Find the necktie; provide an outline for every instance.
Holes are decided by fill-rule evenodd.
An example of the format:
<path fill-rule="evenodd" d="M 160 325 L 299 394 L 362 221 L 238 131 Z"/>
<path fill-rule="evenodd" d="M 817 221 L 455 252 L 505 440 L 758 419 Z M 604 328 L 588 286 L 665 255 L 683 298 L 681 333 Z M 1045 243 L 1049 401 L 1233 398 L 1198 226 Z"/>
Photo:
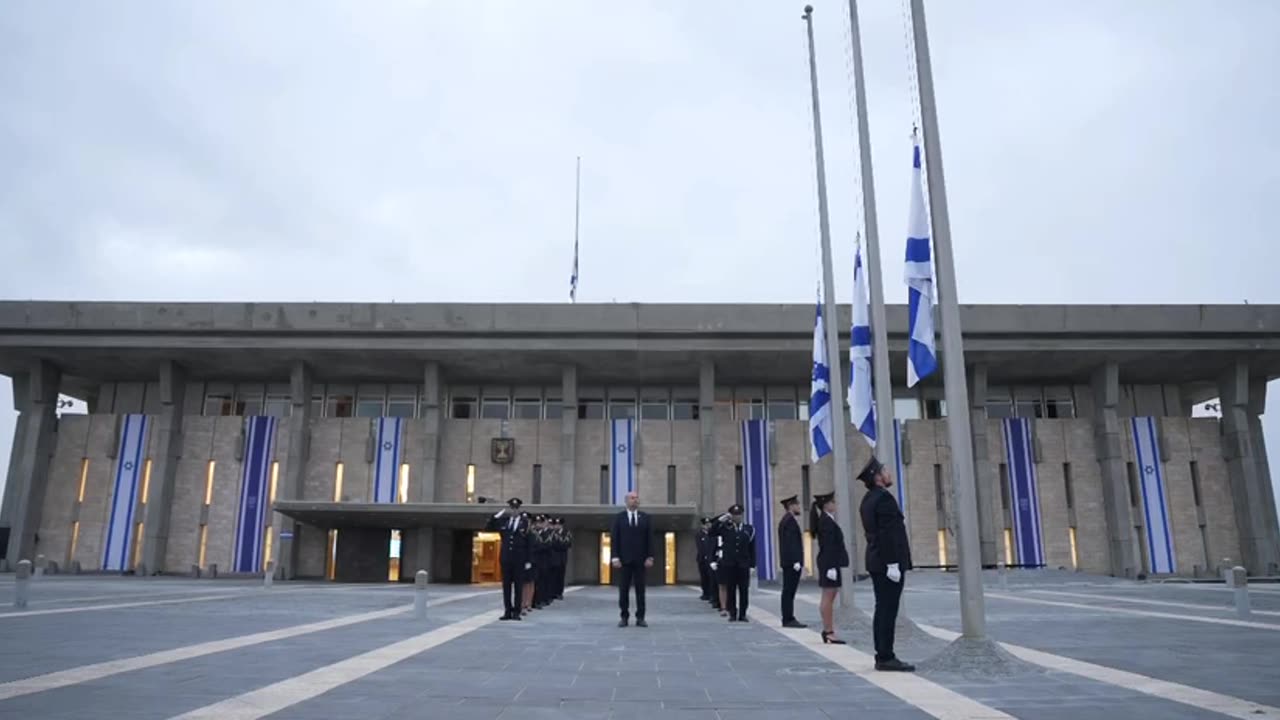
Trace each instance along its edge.
<path fill-rule="evenodd" d="M 636 526 L 636 518 L 634 512 L 632 512 L 631 514 L 630 512 L 631 522 L 631 526 L 634 527 Z"/>

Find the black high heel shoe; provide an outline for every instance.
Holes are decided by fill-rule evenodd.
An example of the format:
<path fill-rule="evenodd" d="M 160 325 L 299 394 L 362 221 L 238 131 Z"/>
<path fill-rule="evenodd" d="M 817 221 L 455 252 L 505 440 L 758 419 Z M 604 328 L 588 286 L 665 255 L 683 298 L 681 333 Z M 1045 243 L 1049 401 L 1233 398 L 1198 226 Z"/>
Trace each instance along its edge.
<path fill-rule="evenodd" d="M 821 634 L 822 640 L 824 644 L 846 644 L 846 641 L 834 637 L 834 631 L 822 631 Z"/>

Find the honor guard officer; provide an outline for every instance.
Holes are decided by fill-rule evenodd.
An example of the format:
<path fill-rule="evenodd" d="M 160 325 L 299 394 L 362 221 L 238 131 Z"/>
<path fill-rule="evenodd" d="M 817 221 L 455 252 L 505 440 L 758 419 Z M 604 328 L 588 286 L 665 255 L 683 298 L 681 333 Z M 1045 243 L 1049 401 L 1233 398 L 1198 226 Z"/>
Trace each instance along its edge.
<path fill-rule="evenodd" d="M 535 516 L 532 544 L 532 593 L 526 592 L 532 602 L 526 602 L 526 606 L 535 609 L 541 609 L 550 604 L 548 592 L 548 580 L 550 576 L 554 541 L 548 517 L 544 515 Z"/>
<path fill-rule="evenodd" d="M 819 608 L 823 627 L 821 634 L 824 644 L 846 644 L 843 640 L 836 638 L 834 632 L 834 601 L 842 584 L 841 569 L 851 564 L 845 544 L 843 532 L 835 518 L 836 508 L 835 493 L 815 496 L 810 519 L 810 532 L 818 536 L 819 548 L 816 560 L 821 597 Z"/>
<path fill-rule="evenodd" d="M 894 630 L 906 572 L 912 568 L 910 550 L 902 512 L 893 494 L 888 490 L 894 482 L 887 469 L 873 456 L 858 476 L 868 490 L 860 505 L 860 517 L 866 537 L 865 566 L 872 579 L 876 604 L 873 619 L 873 628 L 875 655 L 875 669 L 884 671 L 913 671 L 914 667 L 898 659 L 894 652 Z"/>
<path fill-rule="evenodd" d="M 794 613 L 794 601 L 803 568 L 804 552 L 802 533 L 799 520 L 801 506 L 797 497 L 793 495 L 781 501 L 785 513 L 778 526 L 778 531 L 780 563 L 783 574 L 783 586 L 781 602 L 782 626 L 792 628 L 804 628 L 808 626 L 796 620 Z"/>
<path fill-rule="evenodd" d="M 521 620 L 523 574 L 532 567 L 530 559 L 530 529 L 528 517 L 519 510 L 522 505 L 521 499 L 512 497 L 507 503 L 508 507 L 491 517 L 486 524 L 486 530 L 499 532 L 501 536 L 500 563 L 502 577 L 504 613 L 499 620 Z"/>
<path fill-rule="evenodd" d="M 701 593 L 700 599 L 711 603 L 714 607 L 718 607 L 718 598 L 710 565 L 714 557 L 714 539 L 711 534 L 711 517 L 702 517 L 700 521 L 701 525 L 695 537 L 697 558 L 700 579 Z"/>
<path fill-rule="evenodd" d="M 717 533 L 722 540 L 721 553 L 718 562 L 722 585 L 726 586 L 726 607 L 730 622 L 747 622 L 746 614 L 749 603 L 750 572 L 756 568 L 755 531 L 752 525 L 743 522 L 743 507 L 735 503 L 727 513 L 719 517 Z"/>
<path fill-rule="evenodd" d="M 567 529 L 563 527 L 563 519 L 557 517 L 550 520 L 553 547 L 551 557 L 551 568 L 547 591 L 549 600 L 552 601 L 563 598 L 565 570 L 568 552 L 572 544 L 571 536 Z"/>

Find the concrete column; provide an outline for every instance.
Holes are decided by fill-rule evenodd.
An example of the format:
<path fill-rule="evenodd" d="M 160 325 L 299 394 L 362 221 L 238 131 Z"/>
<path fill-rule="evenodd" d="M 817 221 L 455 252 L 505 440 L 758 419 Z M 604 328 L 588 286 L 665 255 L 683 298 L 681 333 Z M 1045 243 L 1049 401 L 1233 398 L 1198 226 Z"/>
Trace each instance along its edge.
<path fill-rule="evenodd" d="M 566 365 L 562 370 L 562 403 L 561 468 L 559 494 L 559 503 L 564 504 L 573 504 L 576 475 L 576 434 L 578 419 L 578 385 L 577 368 L 573 365 Z"/>
<path fill-rule="evenodd" d="M 1126 467 L 1121 447 L 1122 429 L 1117 410 L 1120 395 L 1118 365 L 1112 361 L 1095 370 L 1091 381 L 1094 397 L 1094 433 L 1096 454 L 1100 465 L 1104 508 L 1107 526 L 1111 575 L 1118 577 L 1135 577 L 1139 566 L 1137 551 L 1133 539 L 1133 522 Z"/>
<path fill-rule="evenodd" d="M 700 488 L 700 514 L 706 515 L 714 511 L 716 507 L 715 488 L 716 460 L 715 423 L 714 415 L 715 407 L 715 363 L 709 358 L 702 358 L 699 375 L 699 410 L 701 441 Z"/>
<path fill-rule="evenodd" d="M 310 448 L 311 432 L 311 404 L 313 373 L 306 363 L 297 361 L 291 371 L 291 410 L 289 451 L 277 490 L 277 498 L 284 500 L 301 500 Z M 276 567 L 286 580 L 296 578 L 299 559 L 301 524 L 291 519 L 277 516 L 278 546 Z"/>
<path fill-rule="evenodd" d="M 424 385 L 422 411 L 425 422 L 423 453 L 420 462 L 421 467 L 417 474 L 416 493 L 411 493 L 410 501 L 426 503 L 436 502 L 438 494 L 438 465 L 441 434 L 444 391 L 441 371 L 437 362 L 428 362 L 423 369 Z"/>
<path fill-rule="evenodd" d="M 1218 381 L 1222 415 L 1222 433 L 1223 453 L 1226 460 L 1240 542 L 1243 564 L 1250 574 L 1270 574 L 1280 562 L 1280 537 L 1275 524 L 1274 500 L 1265 459 L 1258 457 L 1262 450 L 1254 431 L 1255 424 L 1260 429 L 1260 421 L 1254 411 L 1265 407 L 1265 394 L 1255 402 L 1251 396 L 1251 388 L 1265 392 L 1265 385 L 1250 382 L 1248 364 L 1241 360 L 1223 374 Z"/>
<path fill-rule="evenodd" d="M 153 426 L 155 455 L 152 459 L 152 467 L 144 523 L 143 563 L 150 573 L 158 573 L 164 570 L 170 519 L 178 464 L 181 453 L 184 411 L 186 395 L 186 374 L 183 368 L 171 360 L 160 365 L 159 386 L 161 398 L 161 411 Z"/>
<path fill-rule="evenodd" d="M 989 456 L 987 414 L 985 405 L 988 393 L 988 378 L 987 367 L 983 364 L 975 364 L 969 368 L 970 406 L 970 420 L 973 444 L 974 467 L 980 536 L 980 556 L 982 566 L 993 566 L 997 560 L 997 538 L 1002 534 L 996 522 L 995 498 L 999 497 L 998 476 L 995 465 Z"/>
<path fill-rule="evenodd" d="M 11 529 L 6 558 L 10 567 L 16 567 L 21 559 L 34 557 L 37 551 L 35 536 L 38 531 L 46 491 L 50 458 L 54 449 L 56 426 L 56 407 L 61 377 L 59 368 L 45 361 L 34 361 L 27 372 L 15 375 L 13 382 L 14 407 L 19 413 L 12 456 L 17 462 L 11 462 L 7 488 L 5 512 Z"/>
<path fill-rule="evenodd" d="M 1267 384 L 1266 379 L 1251 379 L 1250 384 L 1249 423 L 1255 458 L 1259 474 L 1261 491 L 1264 496 L 1263 508 L 1265 525 L 1269 530 L 1270 536 L 1269 547 L 1280 548 L 1280 520 L 1277 516 L 1277 508 L 1274 499 L 1274 493 L 1261 417 L 1265 411 Z M 1280 574 L 1280 566 L 1268 570 L 1264 569 L 1268 575 Z"/>

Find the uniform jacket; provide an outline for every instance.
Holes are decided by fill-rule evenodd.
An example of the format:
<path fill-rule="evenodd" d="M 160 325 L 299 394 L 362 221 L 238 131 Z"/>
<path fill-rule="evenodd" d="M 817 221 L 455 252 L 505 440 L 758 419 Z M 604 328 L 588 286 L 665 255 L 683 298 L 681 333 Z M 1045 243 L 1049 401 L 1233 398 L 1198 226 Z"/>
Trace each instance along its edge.
<path fill-rule="evenodd" d="M 504 564 L 521 564 L 531 562 L 530 555 L 532 539 L 529 520 L 526 516 L 514 515 L 515 521 L 513 525 L 512 520 L 513 516 L 509 512 L 504 515 L 496 515 L 490 518 L 486 525 L 486 530 L 499 532 L 501 536 L 501 544 L 500 561 Z"/>
<path fill-rule="evenodd" d="M 778 529 L 780 566 L 784 569 L 791 569 L 797 563 L 804 564 L 804 552 L 801 527 L 795 515 L 788 513 L 779 521 Z"/>
<path fill-rule="evenodd" d="M 903 515 L 892 493 L 882 487 L 876 486 L 865 495 L 860 506 L 860 514 L 867 542 L 865 554 L 866 570 L 872 573 L 886 572 L 889 564 L 897 563 L 902 571 L 911 569 L 911 555 Z"/>
<path fill-rule="evenodd" d="M 718 562 L 719 566 L 723 567 L 752 569 L 756 567 L 755 529 L 752 525 L 745 523 L 736 528 L 732 522 L 723 522 L 717 525 L 717 535 L 721 538 L 720 555 Z"/>
<path fill-rule="evenodd" d="M 850 561 L 844 539 L 843 531 L 835 520 L 825 513 L 820 513 L 818 530 L 819 550 L 817 557 L 817 563 L 820 575 L 825 575 L 827 569 L 849 567 Z"/>

